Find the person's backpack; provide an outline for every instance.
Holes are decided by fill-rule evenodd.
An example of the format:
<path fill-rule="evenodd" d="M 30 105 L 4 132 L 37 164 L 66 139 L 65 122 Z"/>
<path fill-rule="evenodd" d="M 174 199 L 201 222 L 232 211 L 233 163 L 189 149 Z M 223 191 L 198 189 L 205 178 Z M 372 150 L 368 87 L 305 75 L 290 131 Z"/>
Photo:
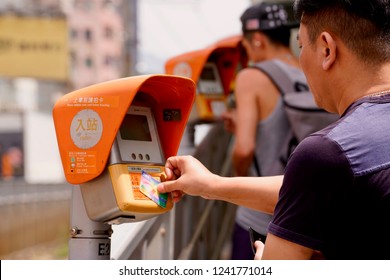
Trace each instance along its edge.
<path fill-rule="evenodd" d="M 330 113 L 318 107 L 315 102 L 314 98 L 307 85 L 300 82 L 293 81 L 287 73 L 285 69 L 281 67 L 273 60 L 270 60 L 251 66 L 265 73 L 279 90 L 283 99 L 284 108 L 291 128 L 291 132 L 285 142 L 281 151 L 280 160 L 284 168 L 290 155 L 298 144 L 300 142 L 309 135 L 324 128 L 335 121 L 340 117 L 336 114 Z M 255 166 L 259 174 L 261 174 L 256 159 L 255 160 Z"/>

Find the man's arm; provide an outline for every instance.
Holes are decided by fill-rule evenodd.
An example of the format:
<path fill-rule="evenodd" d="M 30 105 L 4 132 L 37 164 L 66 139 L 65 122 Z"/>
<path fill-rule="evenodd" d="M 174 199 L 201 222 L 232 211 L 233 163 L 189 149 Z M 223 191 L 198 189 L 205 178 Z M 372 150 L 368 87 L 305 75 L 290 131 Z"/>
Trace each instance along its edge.
<path fill-rule="evenodd" d="M 256 252 L 255 259 L 258 260 L 308 260 L 313 258 L 315 251 L 309 248 L 286 240 L 276 236 L 268 232 L 266 243 L 265 245 L 259 241 L 255 242 Z"/>
<path fill-rule="evenodd" d="M 247 176 L 248 174 L 249 168 L 252 162 L 256 144 L 256 132 L 259 119 L 256 93 L 261 87 L 257 84 L 257 80 L 254 78 L 261 72 L 254 69 L 243 69 L 237 74 L 236 81 L 235 95 L 236 101 L 236 122 L 234 143 L 232 153 L 232 162 L 234 171 L 237 176 Z"/>
<path fill-rule="evenodd" d="M 259 122 L 268 118 L 274 110 L 280 95 L 277 89 L 267 75 L 257 69 L 251 68 L 245 68 L 238 73 L 236 79 L 235 98 L 236 96 L 236 114 L 235 137 L 232 153 L 232 164 L 237 176 L 247 176 L 250 166 L 252 162 L 256 147 L 256 142 L 257 126 Z"/>
<path fill-rule="evenodd" d="M 168 159 L 166 163 L 166 169 L 167 181 L 159 184 L 158 188 L 159 192 L 173 192 L 173 197 L 176 202 L 180 200 L 182 193 L 194 196 L 200 196 L 206 199 L 220 200 L 243 206 L 268 213 L 273 213 L 277 201 L 280 188 L 283 180 L 283 176 L 262 177 L 222 177 L 212 173 L 200 162 L 192 156 L 176 156 Z"/>

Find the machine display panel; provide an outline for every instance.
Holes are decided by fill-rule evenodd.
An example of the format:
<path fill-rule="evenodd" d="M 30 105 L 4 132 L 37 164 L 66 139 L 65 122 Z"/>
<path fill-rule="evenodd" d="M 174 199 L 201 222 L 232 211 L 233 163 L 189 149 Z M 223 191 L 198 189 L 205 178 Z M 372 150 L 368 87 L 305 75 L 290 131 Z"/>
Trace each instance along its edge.
<path fill-rule="evenodd" d="M 146 141 L 152 141 L 152 139 L 148 123 L 147 117 L 143 115 L 126 114 L 125 118 L 124 119 L 120 128 L 120 133 L 121 137 L 123 140 Z"/>
<path fill-rule="evenodd" d="M 209 62 L 207 63 L 206 63 L 200 75 L 198 83 L 198 90 L 200 94 L 212 94 L 223 95 L 224 93 L 218 70 L 215 64 L 216 63 Z"/>
<path fill-rule="evenodd" d="M 216 74 L 213 67 L 208 66 L 203 69 L 201 73 L 200 79 L 206 81 L 217 81 Z"/>
<path fill-rule="evenodd" d="M 164 159 L 153 114 L 149 107 L 139 106 L 131 106 L 120 127 L 117 139 L 120 155 L 122 160 L 127 162 L 150 163 L 164 164 Z"/>

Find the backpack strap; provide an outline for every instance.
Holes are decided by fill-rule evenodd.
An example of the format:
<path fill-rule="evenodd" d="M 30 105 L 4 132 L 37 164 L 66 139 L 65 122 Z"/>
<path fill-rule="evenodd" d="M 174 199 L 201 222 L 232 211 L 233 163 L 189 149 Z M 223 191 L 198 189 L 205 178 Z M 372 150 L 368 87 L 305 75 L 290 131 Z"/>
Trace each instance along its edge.
<path fill-rule="evenodd" d="M 273 60 L 269 60 L 254 65 L 250 67 L 258 69 L 268 76 L 269 78 L 278 89 L 282 96 L 289 92 L 293 92 L 296 91 L 294 84 L 290 77 L 287 74 L 285 70 L 280 67 Z"/>
<path fill-rule="evenodd" d="M 294 83 L 284 70 L 278 66 L 276 62 L 272 60 L 262 62 L 253 65 L 249 68 L 255 68 L 263 72 L 273 83 L 277 88 L 283 98 L 283 103 L 285 106 L 285 102 L 284 98 L 288 92 L 294 92 L 295 88 Z M 253 160 L 255 170 L 258 176 L 262 176 L 260 166 L 255 152 Z M 281 157 L 280 160 L 286 166 L 287 158 Z M 295 137 L 292 138 L 296 141 Z"/>

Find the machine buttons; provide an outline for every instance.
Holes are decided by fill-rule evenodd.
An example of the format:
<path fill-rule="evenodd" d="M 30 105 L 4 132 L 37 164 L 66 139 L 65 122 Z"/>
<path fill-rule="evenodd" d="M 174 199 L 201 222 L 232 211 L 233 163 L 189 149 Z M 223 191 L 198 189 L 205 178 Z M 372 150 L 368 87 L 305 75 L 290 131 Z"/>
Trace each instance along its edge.
<path fill-rule="evenodd" d="M 144 155 L 140 153 L 138 155 L 138 159 L 142 161 L 144 160 L 149 161 L 151 160 L 151 158 L 149 154 L 146 154 Z M 137 159 L 137 155 L 135 153 L 131 153 L 131 157 L 134 161 L 135 160 Z"/>

